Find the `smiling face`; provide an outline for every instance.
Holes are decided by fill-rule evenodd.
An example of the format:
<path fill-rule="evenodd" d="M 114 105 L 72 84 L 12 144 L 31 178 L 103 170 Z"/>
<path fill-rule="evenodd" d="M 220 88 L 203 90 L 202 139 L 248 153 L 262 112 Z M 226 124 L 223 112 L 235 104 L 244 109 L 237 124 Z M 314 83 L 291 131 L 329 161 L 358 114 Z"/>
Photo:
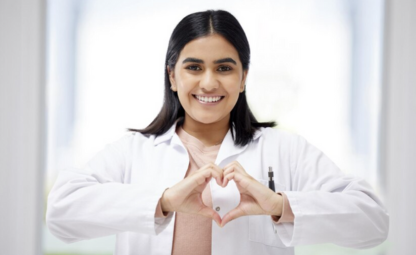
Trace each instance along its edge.
<path fill-rule="evenodd" d="M 185 124 L 201 125 L 221 123 L 228 125 L 231 111 L 235 105 L 239 97 L 239 93 L 243 91 L 247 72 L 243 70 L 238 53 L 234 47 L 223 37 L 217 34 L 199 38 L 192 41 L 185 45 L 180 54 L 174 70 L 169 70 L 169 76 L 173 91 L 176 91 L 180 102 L 185 111 Z"/>

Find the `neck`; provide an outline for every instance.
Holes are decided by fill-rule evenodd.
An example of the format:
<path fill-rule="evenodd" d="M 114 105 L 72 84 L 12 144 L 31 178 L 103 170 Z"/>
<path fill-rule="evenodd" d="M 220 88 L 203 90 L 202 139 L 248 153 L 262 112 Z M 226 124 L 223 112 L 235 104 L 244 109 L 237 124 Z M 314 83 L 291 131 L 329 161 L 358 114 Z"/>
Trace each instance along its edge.
<path fill-rule="evenodd" d="M 212 146 L 220 144 L 223 140 L 227 133 L 229 129 L 229 116 L 217 122 L 213 123 L 206 124 L 196 121 L 186 114 L 185 115 L 184 122 L 182 128 L 189 134 L 193 136 L 202 142 L 206 146 Z"/>

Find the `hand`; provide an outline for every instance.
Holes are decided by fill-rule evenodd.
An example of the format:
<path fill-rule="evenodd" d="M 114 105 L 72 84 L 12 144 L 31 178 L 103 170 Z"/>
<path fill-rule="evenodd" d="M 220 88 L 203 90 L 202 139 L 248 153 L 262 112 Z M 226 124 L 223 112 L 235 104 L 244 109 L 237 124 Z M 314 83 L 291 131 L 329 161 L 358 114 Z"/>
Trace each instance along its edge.
<path fill-rule="evenodd" d="M 218 213 L 211 208 L 206 206 L 203 202 L 202 197 L 202 193 L 206 186 L 212 178 L 215 178 L 218 185 L 222 186 L 223 180 L 223 170 L 213 163 L 210 163 L 190 175 L 175 185 L 164 192 L 161 199 L 161 206 L 163 211 L 166 212 L 172 211 L 196 214 L 211 218 L 219 225 L 221 225 L 221 218 Z"/>
<path fill-rule="evenodd" d="M 224 167 L 224 178 L 222 186 L 225 187 L 230 180 L 234 180 L 240 193 L 240 202 L 238 206 L 230 211 L 222 218 L 221 227 L 222 227 L 230 221 L 239 217 L 247 215 L 270 215 L 281 216 L 283 203 L 283 199 L 282 196 L 274 192 L 264 185 L 260 183 L 252 177 L 246 173 L 244 169 L 236 160 Z"/>

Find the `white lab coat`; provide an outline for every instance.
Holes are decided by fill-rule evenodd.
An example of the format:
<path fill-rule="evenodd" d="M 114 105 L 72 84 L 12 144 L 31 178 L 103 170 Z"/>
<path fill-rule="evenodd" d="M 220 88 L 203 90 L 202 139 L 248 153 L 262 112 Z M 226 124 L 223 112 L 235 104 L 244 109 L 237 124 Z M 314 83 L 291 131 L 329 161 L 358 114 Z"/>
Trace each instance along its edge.
<path fill-rule="evenodd" d="M 370 187 L 363 179 L 347 177 L 320 151 L 308 143 L 302 137 L 270 128 L 262 128 L 254 135 L 254 141 L 243 147 L 235 146 L 229 130 L 221 146 L 215 163 L 222 167 L 235 160 L 239 162 L 249 174 L 267 186 L 268 167 L 273 166 L 276 191 L 284 191 L 288 198 L 295 217 L 294 223 L 275 224 L 268 215 L 240 217 L 220 229 L 214 222 L 212 230 L 212 255 L 248 254 L 266 254 L 285 255 L 294 254 L 293 246 L 328 242 L 347 247 L 362 248 L 376 246 L 386 239 L 388 231 L 388 215 L 385 209 Z M 139 133 L 130 133 L 116 142 L 109 145 L 95 156 L 83 169 L 72 169 L 61 172 L 48 198 L 47 225 L 52 233 L 65 242 L 69 242 L 116 234 L 117 238 L 115 251 L 116 255 L 135 254 L 161 254 L 166 255 L 171 253 L 174 225 L 173 212 L 165 219 L 154 219 L 156 205 L 164 190 L 182 180 L 188 168 L 189 158 L 186 149 L 175 132 L 175 125 L 169 131 L 158 137 L 153 136 L 147 137 Z M 213 179 L 210 183 L 213 207 L 220 208 L 219 213 L 221 217 L 239 203 L 239 193 L 233 181 L 225 188 L 220 188 Z"/>

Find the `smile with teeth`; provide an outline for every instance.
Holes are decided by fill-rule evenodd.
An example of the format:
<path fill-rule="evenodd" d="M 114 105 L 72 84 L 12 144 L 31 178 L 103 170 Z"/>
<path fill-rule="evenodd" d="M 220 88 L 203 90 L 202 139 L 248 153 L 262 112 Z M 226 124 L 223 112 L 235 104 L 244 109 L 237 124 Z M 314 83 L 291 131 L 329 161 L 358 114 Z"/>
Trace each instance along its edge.
<path fill-rule="evenodd" d="M 219 96 L 211 97 L 201 96 L 195 95 L 193 96 L 201 102 L 206 103 L 214 103 L 220 101 L 223 97 L 224 96 Z"/>

